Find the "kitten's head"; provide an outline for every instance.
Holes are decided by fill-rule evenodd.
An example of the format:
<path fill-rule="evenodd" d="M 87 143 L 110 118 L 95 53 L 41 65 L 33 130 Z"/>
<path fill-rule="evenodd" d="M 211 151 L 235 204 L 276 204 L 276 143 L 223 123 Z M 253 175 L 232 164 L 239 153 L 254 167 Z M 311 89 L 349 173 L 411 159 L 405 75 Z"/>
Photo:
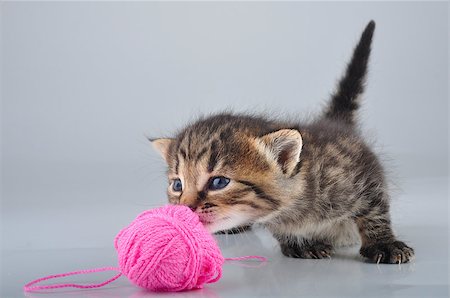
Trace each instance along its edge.
<path fill-rule="evenodd" d="M 243 116 L 218 115 L 200 120 L 188 126 L 174 138 L 163 138 L 151 140 L 153 145 L 167 162 L 169 184 L 167 192 L 170 203 L 187 205 L 197 213 L 208 230 L 212 232 L 229 229 L 258 221 L 262 222 L 282 206 L 285 183 L 297 170 L 302 143 L 301 133 L 294 129 L 276 129 L 272 124 L 261 119 Z"/>

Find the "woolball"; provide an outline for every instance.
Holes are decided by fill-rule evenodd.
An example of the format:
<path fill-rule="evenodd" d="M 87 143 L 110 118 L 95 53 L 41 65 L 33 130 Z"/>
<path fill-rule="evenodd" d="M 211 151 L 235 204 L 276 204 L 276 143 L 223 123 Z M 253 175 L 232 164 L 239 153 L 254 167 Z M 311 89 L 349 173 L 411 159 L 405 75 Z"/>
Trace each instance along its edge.
<path fill-rule="evenodd" d="M 224 262 L 224 258 L 212 235 L 206 230 L 200 221 L 198 215 L 185 206 L 177 205 L 170 205 L 146 211 L 140 214 L 130 225 L 119 232 L 115 239 L 115 246 L 118 256 L 120 270 L 133 284 L 152 291 L 180 291 L 201 288 L 204 284 L 214 282 L 220 279 L 222 272 L 222 266 Z"/>

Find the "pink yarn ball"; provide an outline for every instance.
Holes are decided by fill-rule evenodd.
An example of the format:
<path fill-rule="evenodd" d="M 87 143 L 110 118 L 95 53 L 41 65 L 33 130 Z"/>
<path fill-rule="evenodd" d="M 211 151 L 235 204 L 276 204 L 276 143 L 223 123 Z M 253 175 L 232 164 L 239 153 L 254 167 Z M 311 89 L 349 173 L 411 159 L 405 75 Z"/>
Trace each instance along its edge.
<path fill-rule="evenodd" d="M 187 207 L 179 205 L 170 205 L 163 207 L 146 211 L 142 213 L 127 227 L 120 231 L 115 240 L 115 247 L 117 251 L 121 272 L 133 283 L 143 288 L 153 291 L 180 291 L 201 288 L 206 283 L 216 282 L 221 276 L 224 259 L 219 248 L 212 235 L 206 230 L 196 214 Z"/>

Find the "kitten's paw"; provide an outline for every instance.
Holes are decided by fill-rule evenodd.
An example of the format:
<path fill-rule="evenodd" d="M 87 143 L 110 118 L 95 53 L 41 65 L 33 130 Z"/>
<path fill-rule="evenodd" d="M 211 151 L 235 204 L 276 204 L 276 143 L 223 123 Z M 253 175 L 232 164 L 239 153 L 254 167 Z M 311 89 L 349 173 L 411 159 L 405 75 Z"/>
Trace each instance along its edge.
<path fill-rule="evenodd" d="M 331 258 L 333 251 L 333 247 L 325 243 L 320 242 L 312 244 L 301 244 L 303 245 L 295 244 L 283 244 L 285 243 L 280 244 L 282 253 L 288 257 L 298 258 L 313 259 L 318 259 Z"/>
<path fill-rule="evenodd" d="M 246 232 L 251 230 L 252 228 L 252 226 L 250 225 L 244 225 L 246 226 L 242 226 L 234 228 L 227 230 L 219 231 L 214 234 L 218 234 L 216 235 L 224 234 L 237 234 Z"/>
<path fill-rule="evenodd" d="M 377 243 L 366 247 L 362 247 L 360 250 L 361 256 L 368 258 L 372 262 L 376 263 L 380 263 L 399 264 L 408 262 L 414 258 L 414 250 L 401 241 L 394 241 L 387 243 Z"/>

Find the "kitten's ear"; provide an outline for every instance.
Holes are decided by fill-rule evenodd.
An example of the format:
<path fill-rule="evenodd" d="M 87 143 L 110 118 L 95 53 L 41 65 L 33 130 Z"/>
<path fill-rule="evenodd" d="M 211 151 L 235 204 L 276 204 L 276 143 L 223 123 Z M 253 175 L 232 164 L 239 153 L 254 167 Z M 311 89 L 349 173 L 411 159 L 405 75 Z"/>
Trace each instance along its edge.
<path fill-rule="evenodd" d="M 168 154 L 170 146 L 174 140 L 175 139 L 167 138 L 159 138 L 155 139 L 149 139 L 152 145 L 160 154 L 166 161 L 167 163 L 168 159 Z"/>
<path fill-rule="evenodd" d="M 278 163 L 284 174 L 291 175 L 300 159 L 300 154 L 302 147 L 302 139 L 301 135 L 299 131 L 294 129 L 283 129 L 268 134 L 263 136 L 258 139 L 260 145 L 262 145 L 263 150 L 267 155 Z"/>

